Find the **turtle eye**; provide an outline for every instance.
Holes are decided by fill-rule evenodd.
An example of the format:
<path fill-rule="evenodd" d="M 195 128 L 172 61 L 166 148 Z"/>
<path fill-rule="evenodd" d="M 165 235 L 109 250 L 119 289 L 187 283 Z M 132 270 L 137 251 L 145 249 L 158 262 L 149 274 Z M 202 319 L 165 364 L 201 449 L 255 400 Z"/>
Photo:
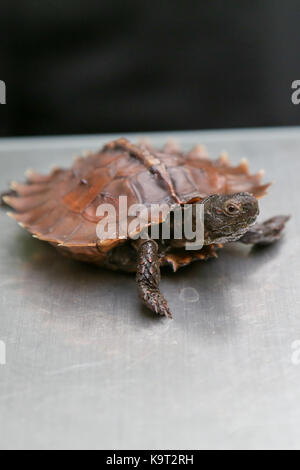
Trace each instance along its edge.
<path fill-rule="evenodd" d="M 228 215 L 235 215 L 239 213 L 240 211 L 240 207 L 236 204 L 232 202 L 228 202 L 225 206 L 225 210 Z"/>

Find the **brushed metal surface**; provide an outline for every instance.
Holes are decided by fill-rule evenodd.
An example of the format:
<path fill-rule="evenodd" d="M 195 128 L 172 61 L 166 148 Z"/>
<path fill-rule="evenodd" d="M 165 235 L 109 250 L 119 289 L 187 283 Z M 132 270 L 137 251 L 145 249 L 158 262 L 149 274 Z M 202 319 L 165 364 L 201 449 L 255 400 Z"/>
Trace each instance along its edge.
<path fill-rule="evenodd" d="M 162 287 L 176 318 L 172 321 L 157 318 L 141 306 L 136 295 L 134 277 L 105 271 L 61 258 L 51 247 L 30 237 L 1 211 L 0 217 L 0 340 L 6 344 L 6 365 L 0 365 L 0 449 L 69 449 L 192 448 L 221 449 L 300 448 L 300 263 L 299 218 L 300 128 L 241 131 L 172 133 L 186 148 L 195 143 L 205 143 L 213 157 L 226 148 L 235 163 L 247 156 L 253 170 L 267 169 L 266 180 L 277 181 L 261 204 L 263 219 L 279 213 L 293 214 L 282 242 L 268 249 L 252 252 L 246 246 L 232 245 L 221 252 L 219 259 L 193 265 L 177 273 L 163 276 Z M 52 165 L 69 165 L 73 154 L 89 147 L 96 148 L 111 137 L 92 136 L 49 139 L 3 139 L 0 143 L 0 187 L 4 189 L 10 180 L 21 180 L 25 170 L 32 167 L 47 172 Z M 153 134 L 154 143 L 163 142 L 168 134 Z"/>

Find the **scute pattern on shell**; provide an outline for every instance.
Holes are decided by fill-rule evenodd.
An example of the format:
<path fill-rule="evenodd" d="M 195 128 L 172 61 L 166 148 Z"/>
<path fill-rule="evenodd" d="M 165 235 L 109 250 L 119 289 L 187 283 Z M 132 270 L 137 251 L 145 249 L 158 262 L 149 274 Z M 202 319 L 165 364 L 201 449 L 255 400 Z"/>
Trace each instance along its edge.
<path fill-rule="evenodd" d="M 98 152 L 76 159 L 72 169 L 55 169 L 47 177 L 34 172 L 28 172 L 26 184 L 13 183 L 12 189 L 16 192 L 15 196 L 6 197 L 5 201 L 17 212 L 9 213 L 15 219 L 26 229 L 37 238 L 59 247 L 66 253 L 70 252 L 77 258 L 85 261 L 100 262 L 105 258 L 105 253 L 125 240 L 104 241 L 97 239 L 96 226 L 100 219 L 96 215 L 97 207 L 103 203 L 111 203 L 117 208 L 119 195 L 128 196 L 128 206 L 135 203 L 141 203 L 149 206 L 153 203 L 166 203 L 172 206 L 177 204 L 164 182 L 141 161 L 129 152 L 119 148 L 112 148 L 108 146 Z M 261 183 L 262 173 L 251 175 L 245 161 L 235 168 L 231 165 L 226 155 L 222 155 L 218 160 L 211 160 L 203 147 L 199 146 L 187 153 L 180 152 L 175 146 L 169 143 L 160 151 L 154 149 L 148 144 L 139 144 L 139 148 L 148 150 L 159 160 L 166 170 L 179 201 L 183 203 L 202 199 L 212 194 L 228 194 L 244 191 L 251 193 L 258 198 L 264 195 L 269 185 Z"/>

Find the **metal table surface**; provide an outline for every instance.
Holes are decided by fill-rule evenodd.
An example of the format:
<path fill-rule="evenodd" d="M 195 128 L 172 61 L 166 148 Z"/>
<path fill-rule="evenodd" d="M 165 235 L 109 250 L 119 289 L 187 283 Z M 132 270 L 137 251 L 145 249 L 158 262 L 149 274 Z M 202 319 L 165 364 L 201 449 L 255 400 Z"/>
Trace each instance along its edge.
<path fill-rule="evenodd" d="M 194 449 L 223 449 L 300 448 L 300 219 L 299 214 L 300 128 L 151 134 L 153 141 L 160 145 L 168 136 L 175 137 L 186 149 L 196 143 L 205 143 L 213 157 L 226 148 L 236 164 L 244 156 L 248 157 L 252 170 L 267 169 L 266 180 L 277 181 L 261 204 L 262 219 L 279 213 L 293 214 L 282 243 L 257 252 L 236 243 L 221 251 L 219 259 L 193 265 L 175 274 L 168 273 L 163 277 L 162 288 L 175 315 L 174 321 L 157 318 L 141 306 L 138 300 L 133 276 L 101 270 L 60 257 L 53 248 L 32 238 L 1 211 L 0 254 L 0 335 L 2 354 L 6 344 L 6 365 L 0 365 L 0 449 L 131 449 Z M 10 180 L 22 180 L 25 169 L 32 168 L 47 172 L 52 165 L 68 166 L 74 153 L 100 146 L 112 136 L 87 136 L 83 137 L 24 139 L 1 139 L 0 144 L 0 187 L 5 188 Z"/>

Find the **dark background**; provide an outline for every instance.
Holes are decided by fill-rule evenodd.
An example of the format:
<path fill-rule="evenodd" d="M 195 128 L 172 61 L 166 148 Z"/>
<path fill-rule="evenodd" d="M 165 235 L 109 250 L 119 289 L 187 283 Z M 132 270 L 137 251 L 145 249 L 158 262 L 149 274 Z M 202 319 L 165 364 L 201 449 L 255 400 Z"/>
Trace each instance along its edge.
<path fill-rule="evenodd" d="M 0 79 L 7 83 L 7 104 L 0 106 L 0 136 L 22 135 L 91 133 L 236 127 L 257 126 L 295 125 L 300 123 L 300 107 L 291 103 L 291 83 L 300 77 L 300 1 L 296 0 L 179 1 L 109 0 L 87 1 L 55 0 L 0 0 Z"/>

